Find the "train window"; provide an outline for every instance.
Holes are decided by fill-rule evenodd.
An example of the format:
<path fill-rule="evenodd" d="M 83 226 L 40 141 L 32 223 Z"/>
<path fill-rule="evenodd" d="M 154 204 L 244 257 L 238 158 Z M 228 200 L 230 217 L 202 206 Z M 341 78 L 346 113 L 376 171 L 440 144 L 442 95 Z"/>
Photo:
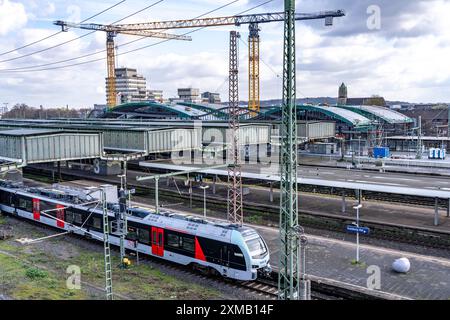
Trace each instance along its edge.
<path fill-rule="evenodd" d="M 157 244 L 157 231 L 155 230 L 153 231 L 152 232 L 152 242 L 153 244 Z"/>
<path fill-rule="evenodd" d="M 82 214 L 76 213 L 74 213 L 74 223 L 79 224 L 81 225 L 83 222 L 83 218 Z"/>
<path fill-rule="evenodd" d="M 32 201 L 21 197 L 20 199 L 19 197 L 19 208 L 26 211 L 31 212 L 32 212 Z"/>
<path fill-rule="evenodd" d="M 0 191 L 0 200 L 2 204 L 6 204 L 9 205 L 11 201 L 10 202 L 11 198 L 10 194 L 6 192 Z"/>
<path fill-rule="evenodd" d="M 246 240 L 246 243 L 248 247 L 252 257 L 256 259 L 264 257 L 267 252 L 267 249 L 263 241 L 260 237 L 259 237 L 248 240 Z"/>
<path fill-rule="evenodd" d="M 137 240 L 138 238 L 137 228 L 129 226 L 128 225 L 127 239 L 132 240 Z"/>
<path fill-rule="evenodd" d="M 56 217 L 56 211 L 51 211 L 47 212 L 48 210 L 52 210 L 55 209 L 55 206 L 44 201 L 40 201 L 39 206 L 40 204 L 40 208 L 39 208 L 41 212 L 45 212 L 45 213 L 54 217 Z"/>
<path fill-rule="evenodd" d="M 167 236 L 167 245 L 174 248 L 179 248 L 180 246 L 180 237 L 178 235 L 172 234 L 169 233 Z"/>
<path fill-rule="evenodd" d="M 190 252 L 194 252 L 195 250 L 195 248 L 194 239 L 189 238 L 185 237 L 182 237 L 182 242 L 181 244 L 183 249 Z"/>
<path fill-rule="evenodd" d="M 96 229 L 104 229 L 102 228 L 101 219 L 97 217 L 93 217 L 89 220 L 91 220 L 89 224 L 92 227 Z"/>
<path fill-rule="evenodd" d="M 150 242 L 150 234 L 148 230 L 142 229 L 140 227 L 138 234 L 138 238 L 139 242 L 146 244 L 149 244 Z"/>
<path fill-rule="evenodd" d="M 74 219 L 74 213 L 72 211 L 66 210 L 65 217 L 65 221 L 68 223 L 73 223 Z"/>
<path fill-rule="evenodd" d="M 235 269 L 242 270 L 246 270 L 246 265 L 244 256 L 241 250 L 238 246 L 234 245 L 230 245 L 229 249 L 232 254 L 230 256 L 230 267 Z"/>

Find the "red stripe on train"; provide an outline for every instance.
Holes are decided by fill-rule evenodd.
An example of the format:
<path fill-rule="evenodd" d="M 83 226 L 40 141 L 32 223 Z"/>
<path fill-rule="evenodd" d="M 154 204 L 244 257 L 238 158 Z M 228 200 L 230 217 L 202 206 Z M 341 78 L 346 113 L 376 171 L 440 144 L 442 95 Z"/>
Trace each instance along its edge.
<path fill-rule="evenodd" d="M 40 219 L 40 200 L 35 198 L 32 199 L 33 211 L 33 219 L 39 221 Z"/>
<path fill-rule="evenodd" d="M 58 219 L 57 222 L 57 227 L 64 228 L 65 226 L 64 219 L 65 221 L 64 212 L 64 206 L 62 205 L 57 204 L 56 207 L 56 209 L 59 209 L 55 212 L 57 212 L 57 214 L 56 218 Z"/>
<path fill-rule="evenodd" d="M 203 261 L 206 261 L 206 259 L 202 249 L 198 241 L 197 237 L 195 237 L 195 259 Z"/>

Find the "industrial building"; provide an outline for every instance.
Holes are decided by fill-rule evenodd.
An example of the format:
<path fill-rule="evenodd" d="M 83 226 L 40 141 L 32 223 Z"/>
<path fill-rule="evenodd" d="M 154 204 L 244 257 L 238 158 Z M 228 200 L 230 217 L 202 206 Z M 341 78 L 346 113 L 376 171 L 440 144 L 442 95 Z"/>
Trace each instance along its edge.
<path fill-rule="evenodd" d="M 417 152 L 418 142 L 418 136 L 417 135 L 413 136 L 391 136 L 386 138 L 387 145 L 390 149 L 394 151 L 405 152 Z M 440 148 L 450 150 L 450 137 L 421 136 L 420 139 L 424 150 L 432 148 Z"/>
<path fill-rule="evenodd" d="M 205 103 L 216 104 L 220 104 L 221 102 L 220 94 L 218 93 L 205 92 L 201 94 L 202 100 L 202 102 Z"/>
<path fill-rule="evenodd" d="M 200 90 L 197 88 L 179 88 L 178 91 L 179 100 L 190 103 L 200 103 L 202 102 L 202 98 L 200 96 Z"/>
<path fill-rule="evenodd" d="M 162 103 L 164 102 L 163 91 L 161 90 L 155 90 L 149 89 L 151 90 L 147 90 L 147 98 L 149 101 L 153 101 L 157 102 Z"/>
<path fill-rule="evenodd" d="M 121 104 L 137 102 L 142 102 L 150 100 L 162 103 L 163 101 L 163 90 L 157 90 L 147 89 L 147 81 L 145 77 L 137 73 L 137 69 L 125 67 L 115 68 L 115 85 L 117 97 L 117 102 Z M 108 88 L 110 79 L 106 78 L 106 88 Z"/>
<path fill-rule="evenodd" d="M 116 74 L 115 83 L 117 95 L 117 100 L 121 103 L 127 103 L 132 102 L 143 101 L 147 99 L 146 79 L 142 76 L 137 74 L 137 69 L 128 68 L 124 67 L 125 68 L 116 68 L 115 71 Z M 106 78 L 106 88 L 108 88 L 110 79 Z"/>

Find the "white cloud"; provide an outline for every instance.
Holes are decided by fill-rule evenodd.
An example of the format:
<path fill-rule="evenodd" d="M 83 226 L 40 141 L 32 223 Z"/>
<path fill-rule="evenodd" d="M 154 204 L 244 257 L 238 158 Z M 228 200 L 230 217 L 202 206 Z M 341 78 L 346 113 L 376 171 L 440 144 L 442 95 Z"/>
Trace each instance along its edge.
<path fill-rule="evenodd" d="M 0 0 L 0 35 L 5 35 L 10 32 L 15 30 L 23 26 L 27 23 L 27 15 L 23 4 L 14 2 L 7 0 Z"/>
<path fill-rule="evenodd" d="M 56 12 L 56 7 L 54 3 L 52 2 L 47 2 L 47 4 L 42 10 L 42 15 L 45 16 L 49 16 Z"/>

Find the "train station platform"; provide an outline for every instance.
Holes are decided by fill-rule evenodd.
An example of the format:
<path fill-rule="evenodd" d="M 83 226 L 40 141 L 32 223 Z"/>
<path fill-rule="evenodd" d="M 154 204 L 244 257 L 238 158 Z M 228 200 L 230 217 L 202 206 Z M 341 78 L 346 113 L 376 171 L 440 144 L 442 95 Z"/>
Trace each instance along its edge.
<path fill-rule="evenodd" d="M 449 275 L 450 265 L 450 259 L 433 257 L 368 245 L 362 245 L 360 251 L 361 264 L 352 264 L 356 254 L 356 247 L 354 243 L 307 234 L 308 242 L 306 257 L 306 273 L 322 278 L 335 280 L 343 284 L 350 284 L 370 291 L 366 285 L 372 281 L 368 278 L 373 274 L 367 272 L 377 268 L 380 272 L 380 287 L 378 291 L 408 299 L 431 300 L 450 300 L 450 279 Z M 277 229 L 256 227 L 270 248 L 271 256 L 271 262 L 274 267 L 278 267 L 279 251 L 279 234 Z M 411 271 L 406 274 L 400 274 L 392 271 L 392 264 L 397 258 L 405 257 L 409 259 L 411 264 Z"/>

